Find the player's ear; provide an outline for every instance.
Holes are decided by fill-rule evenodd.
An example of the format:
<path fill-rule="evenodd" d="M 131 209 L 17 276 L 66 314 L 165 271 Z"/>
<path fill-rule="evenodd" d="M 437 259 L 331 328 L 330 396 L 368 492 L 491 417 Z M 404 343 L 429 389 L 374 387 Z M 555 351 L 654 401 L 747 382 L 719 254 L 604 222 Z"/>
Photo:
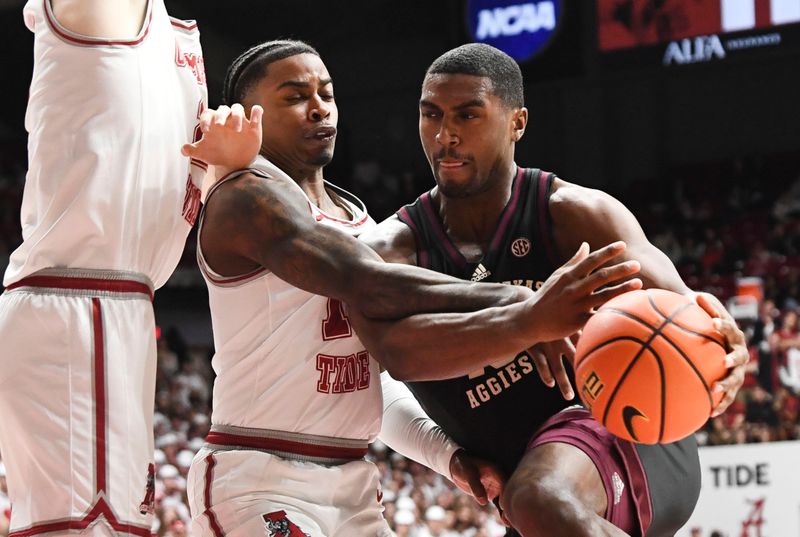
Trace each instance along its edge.
<path fill-rule="evenodd" d="M 524 134 L 528 120 L 528 110 L 524 107 L 516 109 L 512 112 L 512 131 L 511 135 L 514 142 L 518 142 Z"/>

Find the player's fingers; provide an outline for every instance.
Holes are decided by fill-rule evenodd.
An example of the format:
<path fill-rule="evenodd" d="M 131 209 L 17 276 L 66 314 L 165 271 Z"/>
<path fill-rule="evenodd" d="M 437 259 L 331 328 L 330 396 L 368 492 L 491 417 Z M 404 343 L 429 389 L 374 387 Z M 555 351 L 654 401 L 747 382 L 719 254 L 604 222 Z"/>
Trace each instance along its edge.
<path fill-rule="evenodd" d="M 487 494 L 480 477 L 478 473 L 469 472 L 467 476 L 469 488 L 476 501 L 482 506 L 488 504 Z"/>
<path fill-rule="evenodd" d="M 201 114 L 199 123 L 201 131 L 205 133 L 209 130 L 212 122 L 214 118 L 215 112 L 213 109 L 207 109 Z"/>
<path fill-rule="evenodd" d="M 559 344 L 560 351 L 563 356 L 570 364 L 574 364 L 574 356 L 576 351 L 575 346 L 573 342 L 570 338 L 564 338 Z"/>
<path fill-rule="evenodd" d="M 573 334 L 569 337 L 569 340 L 573 346 L 573 350 L 574 348 L 575 344 L 576 346 L 580 338 L 582 332 L 580 329 L 579 331 Z"/>
<path fill-rule="evenodd" d="M 261 128 L 261 124 L 263 115 L 263 108 L 259 105 L 253 105 L 250 112 L 249 126 L 251 129 L 256 130 L 260 132 Z"/>
<path fill-rule="evenodd" d="M 715 318 L 713 321 L 714 327 L 725 337 L 726 341 L 731 347 L 739 345 L 745 345 L 746 343 L 744 334 L 733 321 L 721 318 Z"/>
<path fill-rule="evenodd" d="M 181 149 L 182 155 L 192 158 L 196 158 L 200 151 L 200 147 L 199 149 L 200 142 L 196 142 L 191 144 L 184 144 Z"/>
<path fill-rule="evenodd" d="M 712 317 L 717 318 L 722 317 L 722 312 L 720 312 L 714 303 L 707 294 L 703 293 L 696 293 L 694 297 L 697 304 L 703 309 Z"/>
<path fill-rule="evenodd" d="M 597 269 L 592 274 L 585 278 L 581 285 L 585 292 L 589 292 L 622 280 L 639 272 L 642 267 L 638 261 L 632 260 Z"/>
<path fill-rule="evenodd" d="M 555 379 L 553 378 L 547 358 L 544 353 L 537 349 L 530 349 L 528 352 L 533 359 L 535 367 L 538 373 L 540 378 L 545 385 L 551 388 L 555 386 Z"/>
<path fill-rule="evenodd" d="M 241 132 L 244 124 L 245 116 L 244 109 L 242 105 L 238 103 L 234 103 L 231 107 L 229 122 L 230 127 L 236 132 Z"/>
<path fill-rule="evenodd" d="M 231 113 L 231 108 L 225 105 L 221 105 L 214 114 L 214 118 L 213 122 L 215 125 L 224 126 L 226 123 Z"/>
<path fill-rule="evenodd" d="M 724 363 L 726 368 L 731 368 L 736 367 L 743 366 L 748 363 L 750 357 L 749 352 L 746 347 L 741 346 L 737 346 L 734 351 L 726 355 L 724 359 Z"/>
<path fill-rule="evenodd" d="M 503 491 L 505 481 L 501 473 L 495 467 L 484 467 L 481 472 L 481 482 L 486 492 L 487 501 L 494 501 Z"/>
<path fill-rule="evenodd" d="M 607 245 L 591 253 L 578 263 L 575 268 L 578 274 L 585 276 L 590 274 L 600 267 L 621 254 L 626 248 L 626 244 L 622 241 L 618 241 Z"/>
<path fill-rule="evenodd" d="M 564 399 L 568 400 L 572 400 L 575 395 L 561 355 L 560 353 L 557 359 L 551 360 L 550 367 L 551 372 L 555 375 L 556 381 Z"/>
<path fill-rule="evenodd" d="M 725 378 L 715 383 L 712 389 L 716 392 L 725 392 L 724 396 L 710 416 L 715 417 L 721 415 L 734 401 L 736 394 L 744 379 L 744 367 L 740 366 L 733 369 L 731 373 Z"/>
<path fill-rule="evenodd" d="M 592 308 L 596 308 L 599 307 L 609 300 L 621 294 L 635 290 L 641 289 L 643 285 L 642 281 L 638 278 L 634 278 L 632 279 L 617 285 L 608 287 L 593 293 L 587 297 L 587 305 Z"/>
<path fill-rule="evenodd" d="M 570 260 L 565 263 L 564 267 L 571 267 L 575 266 L 585 259 L 589 253 L 589 246 L 587 242 L 582 242 L 580 246 L 576 252 Z"/>
<path fill-rule="evenodd" d="M 511 528 L 513 526 L 512 525 L 505 515 L 504 513 L 500 513 L 501 519 L 504 525 L 507 527 Z"/>

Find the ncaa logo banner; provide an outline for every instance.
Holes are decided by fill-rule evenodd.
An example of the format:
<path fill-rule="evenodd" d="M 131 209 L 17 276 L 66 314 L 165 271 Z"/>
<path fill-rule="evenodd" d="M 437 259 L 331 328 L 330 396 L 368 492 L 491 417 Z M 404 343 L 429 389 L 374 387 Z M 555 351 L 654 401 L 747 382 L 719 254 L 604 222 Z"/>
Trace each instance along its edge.
<path fill-rule="evenodd" d="M 678 532 L 677 537 L 707 537 L 715 531 L 726 537 L 794 537 L 800 534 L 800 440 L 768 443 L 703 447 L 699 450 L 702 475 L 702 486 L 699 500 L 695 511 L 687 524 Z"/>
<path fill-rule="evenodd" d="M 505 52 L 518 62 L 523 62 L 533 57 L 545 49 L 555 37 L 563 12 L 562 0 L 469 0 L 467 6 L 467 16 L 470 35 L 473 41 L 489 44 Z"/>

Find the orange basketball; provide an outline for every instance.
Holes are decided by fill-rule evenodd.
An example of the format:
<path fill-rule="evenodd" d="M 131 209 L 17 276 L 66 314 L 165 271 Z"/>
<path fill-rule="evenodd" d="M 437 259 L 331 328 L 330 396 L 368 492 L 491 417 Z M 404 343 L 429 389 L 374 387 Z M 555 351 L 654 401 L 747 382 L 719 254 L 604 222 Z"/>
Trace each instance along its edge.
<path fill-rule="evenodd" d="M 722 394 L 711 393 L 710 386 L 726 375 L 724 338 L 713 326 L 711 317 L 688 297 L 660 289 L 631 291 L 612 299 L 600 308 L 586 324 L 576 349 L 576 381 L 579 394 L 596 419 L 615 435 L 628 440 L 645 444 L 668 443 L 681 439 L 695 432 L 707 421 L 713 407 L 722 399 Z"/>

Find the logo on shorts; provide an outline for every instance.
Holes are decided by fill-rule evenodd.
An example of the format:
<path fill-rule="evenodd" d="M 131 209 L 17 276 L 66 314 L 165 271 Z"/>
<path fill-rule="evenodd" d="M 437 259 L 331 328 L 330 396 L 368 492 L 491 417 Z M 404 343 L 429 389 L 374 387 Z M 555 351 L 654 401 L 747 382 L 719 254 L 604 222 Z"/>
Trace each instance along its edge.
<path fill-rule="evenodd" d="M 617 472 L 614 472 L 612 476 L 612 481 L 614 492 L 614 498 L 613 502 L 616 506 L 621 500 L 622 494 L 624 490 L 625 486 L 621 478 Z"/>
<path fill-rule="evenodd" d="M 531 248 L 531 242 L 527 238 L 521 237 L 513 241 L 511 245 L 511 251 L 514 256 L 521 258 L 525 256 L 530 252 Z"/>
<path fill-rule="evenodd" d="M 143 501 L 140 503 L 139 510 L 141 514 L 153 514 L 155 510 L 154 495 L 155 497 L 155 479 L 154 481 L 155 467 L 151 462 L 148 467 L 148 471 L 146 483 L 145 494 Z"/>
<path fill-rule="evenodd" d="M 268 537 L 310 537 L 305 533 L 296 525 L 288 519 L 285 511 L 282 510 L 262 515 L 266 525 L 266 529 L 270 532 Z"/>
<path fill-rule="evenodd" d="M 645 417 L 643 413 L 636 408 L 628 405 L 623 408 L 623 420 L 627 431 L 633 440 L 638 442 L 638 438 L 633 429 L 632 422 L 633 418 L 638 416 Z"/>

